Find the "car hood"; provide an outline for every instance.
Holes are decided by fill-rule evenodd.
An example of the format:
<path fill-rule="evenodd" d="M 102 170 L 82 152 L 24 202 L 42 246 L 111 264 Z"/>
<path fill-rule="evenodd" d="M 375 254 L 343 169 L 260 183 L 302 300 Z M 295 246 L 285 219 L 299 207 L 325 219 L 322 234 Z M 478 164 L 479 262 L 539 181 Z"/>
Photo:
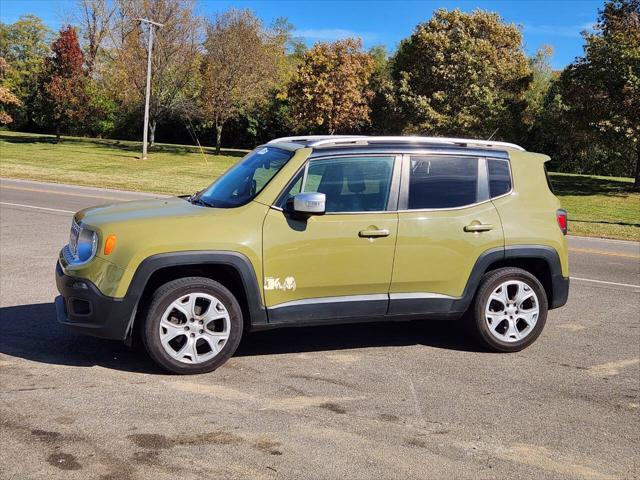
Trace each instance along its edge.
<path fill-rule="evenodd" d="M 96 227 L 101 227 L 107 224 L 129 222 L 136 222 L 148 220 L 168 220 L 172 218 L 182 218 L 201 215 L 206 213 L 211 214 L 214 209 L 192 204 L 185 198 L 172 197 L 168 198 L 159 198 L 122 202 L 91 207 L 80 211 L 74 216 L 77 222 Z"/>

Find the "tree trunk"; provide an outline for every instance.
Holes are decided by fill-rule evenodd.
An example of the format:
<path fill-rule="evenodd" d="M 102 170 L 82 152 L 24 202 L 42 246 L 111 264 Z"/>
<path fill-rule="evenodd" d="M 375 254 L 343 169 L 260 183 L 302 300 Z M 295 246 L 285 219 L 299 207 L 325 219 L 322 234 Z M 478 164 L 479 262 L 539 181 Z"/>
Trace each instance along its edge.
<path fill-rule="evenodd" d="M 636 145 L 636 158 L 635 175 L 634 190 L 640 190 L 640 140 L 639 140 Z"/>
<path fill-rule="evenodd" d="M 56 139 L 55 144 L 60 143 L 61 139 L 61 134 L 60 129 L 59 122 L 56 122 L 56 127 L 55 131 Z"/>
<path fill-rule="evenodd" d="M 156 126 L 157 124 L 155 119 L 154 119 L 150 121 L 149 130 L 149 148 L 153 147 L 155 144 L 155 134 Z"/>
<path fill-rule="evenodd" d="M 221 124 L 216 123 L 215 130 L 216 128 L 216 149 L 215 151 L 216 155 L 220 155 L 221 149 L 221 139 L 222 129 L 223 125 Z"/>

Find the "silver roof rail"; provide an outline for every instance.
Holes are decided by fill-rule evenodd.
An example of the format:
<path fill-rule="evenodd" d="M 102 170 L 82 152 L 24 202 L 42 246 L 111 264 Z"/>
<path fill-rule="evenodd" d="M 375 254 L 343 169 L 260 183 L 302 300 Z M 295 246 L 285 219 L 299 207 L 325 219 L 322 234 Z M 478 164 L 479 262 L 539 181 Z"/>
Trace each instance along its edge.
<path fill-rule="evenodd" d="M 266 144 L 285 143 L 304 143 L 317 142 L 317 141 L 333 139 L 335 140 L 340 139 L 353 138 L 354 136 L 344 135 L 304 135 L 302 136 L 293 136 L 277 138 L 270 141 Z M 360 138 L 368 138 L 365 136 L 355 136 L 355 137 Z"/>
<path fill-rule="evenodd" d="M 523 147 L 512 143 L 496 141 L 459 138 L 437 137 L 407 136 L 334 136 L 314 140 L 308 145 L 311 147 L 319 147 L 336 146 L 342 144 L 363 144 L 386 143 L 417 144 L 440 144 L 444 145 L 469 146 L 510 149 L 514 150 L 525 151 Z"/>
<path fill-rule="evenodd" d="M 466 147 L 476 147 L 499 148 L 522 151 L 526 151 L 524 148 L 516 144 L 505 142 L 486 140 L 459 138 L 418 136 L 376 136 L 354 135 L 309 135 L 305 136 L 294 136 L 278 138 L 268 142 L 268 144 L 287 143 L 303 143 L 310 147 L 325 147 L 345 145 L 368 145 L 379 143 L 420 144 L 427 144 L 450 145 Z"/>

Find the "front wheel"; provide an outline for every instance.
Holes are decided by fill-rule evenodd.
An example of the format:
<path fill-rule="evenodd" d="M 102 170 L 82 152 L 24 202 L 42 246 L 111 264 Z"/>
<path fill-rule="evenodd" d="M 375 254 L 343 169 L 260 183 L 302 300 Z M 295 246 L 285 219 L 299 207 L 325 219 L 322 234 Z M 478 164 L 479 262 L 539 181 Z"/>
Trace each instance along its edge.
<path fill-rule="evenodd" d="M 500 352 L 513 352 L 521 350 L 533 343 L 543 330 L 546 320 L 548 308 L 546 292 L 536 277 L 522 269 L 510 267 L 499 269 L 485 274 L 477 292 L 473 307 L 473 324 L 476 335 L 485 346 L 492 350 Z"/>
<path fill-rule="evenodd" d="M 168 371 L 180 374 L 193 374 L 211 372 L 220 366 L 236 351 L 242 335 L 243 323 L 241 309 L 236 299 L 230 291 L 218 282 L 202 277 L 186 277 L 169 282 L 162 286 L 154 293 L 148 308 L 143 329 L 143 342 L 148 353 L 155 362 Z"/>

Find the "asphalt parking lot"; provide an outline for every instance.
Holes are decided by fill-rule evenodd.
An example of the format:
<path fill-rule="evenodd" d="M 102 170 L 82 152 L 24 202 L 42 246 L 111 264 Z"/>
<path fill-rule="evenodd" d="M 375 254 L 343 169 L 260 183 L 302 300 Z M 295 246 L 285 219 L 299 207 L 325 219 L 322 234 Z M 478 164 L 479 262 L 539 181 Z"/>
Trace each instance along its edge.
<path fill-rule="evenodd" d="M 188 377 L 164 375 L 142 352 L 130 350 L 118 343 L 67 334 L 56 322 L 53 301 L 55 296 L 54 267 L 59 249 L 68 239 L 71 212 L 87 206 L 122 199 L 140 198 L 139 194 L 30 182 L 0 180 L 0 478 L 128 479 L 263 478 L 268 479 L 549 478 L 623 479 L 640 478 L 640 243 L 570 238 L 572 286 L 568 306 L 551 312 L 544 333 L 533 346 L 518 354 L 493 354 L 480 351 L 463 335 L 457 322 L 388 323 L 277 330 L 247 335 L 234 358 L 213 374 Z"/>

